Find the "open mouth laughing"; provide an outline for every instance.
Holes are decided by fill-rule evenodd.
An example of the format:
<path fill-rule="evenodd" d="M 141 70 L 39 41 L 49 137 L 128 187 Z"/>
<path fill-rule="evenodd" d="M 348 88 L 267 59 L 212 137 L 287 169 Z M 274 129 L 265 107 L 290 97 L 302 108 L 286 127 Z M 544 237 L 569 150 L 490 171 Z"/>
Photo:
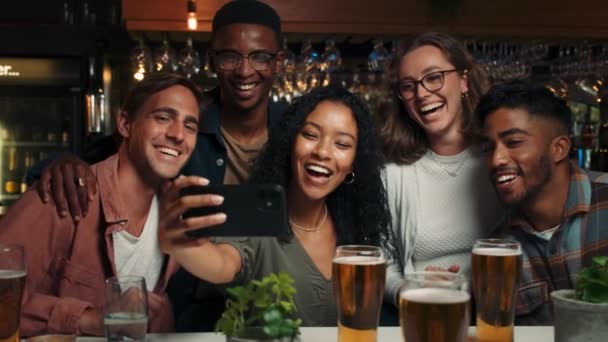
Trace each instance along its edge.
<path fill-rule="evenodd" d="M 508 172 L 510 173 L 498 173 L 494 174 L 493 178 L 495 186 L 499 191 L 505 191 L 510 189 L 512 185 L 516 182 L 519 177 L 518 173 L 512 172 Z"/>
<path fill-rule="evenodd" d="M 165 146 L 155 146 L 156 150 L 160 152 L 162 154 L 166 156 L 176 158 L 180 156 L 182 152 L 176 149 Z"/>
<path fill-rule="evenodd" d="M 233 85 L 239 95 L 244 96 L 249 96 L 253 94 L 253 90 L 259 85 L 259 82 L 235 82 L 237 83 L 233 83 Z"/>
<path fill-rule="evenodd" d="M 334 173 L 325 167 L 317 164 L 305 164 L 305 169 L 308 175 L 314 178 L 328 178 Z"/>
<path fill-rule="evenodd" d="M 442 109 L 445 105 L 445 103 L 441 102 L 436 102 L 419 107 L 419 111 L 421 115 L 425 116 L 436 112 Z"/>

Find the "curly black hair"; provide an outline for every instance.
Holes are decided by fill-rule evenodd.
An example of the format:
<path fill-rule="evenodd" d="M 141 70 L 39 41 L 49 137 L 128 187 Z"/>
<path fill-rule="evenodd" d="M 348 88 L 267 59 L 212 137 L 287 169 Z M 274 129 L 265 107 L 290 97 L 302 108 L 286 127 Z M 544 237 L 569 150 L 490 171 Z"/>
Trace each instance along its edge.
<path fill-rule="evenodd" d="M 356 121 L 358 132 L 358 138 L 353 169 L 356 178 L 352 184 L 342 184 L 327 197 L 327 206 L 336 227 L 337 245 L 354 244 L 364 244 L 384 247 L 387 252 L 387 257 L 392 257 L 393 249 L 390 234 L 390 213 L 388 209 L 386 193 L 382 180 L 383 164 L 377 141 L 375 129 L 366 105 L 355 95 L 341 86 L 328 86 L 314 89 L 307 94 L 294 100 L 281 120 L 270 130 L 268 142 L 256 162 L 250 180 L 255 183 L 278 183 L 286 189 L 290 183 L 292 175 L 291 163 L 293 146 L 296 138 L 309 114 L 314 111 L 318 104 L 324 101 L 339 102 L 350 108 Z"/>

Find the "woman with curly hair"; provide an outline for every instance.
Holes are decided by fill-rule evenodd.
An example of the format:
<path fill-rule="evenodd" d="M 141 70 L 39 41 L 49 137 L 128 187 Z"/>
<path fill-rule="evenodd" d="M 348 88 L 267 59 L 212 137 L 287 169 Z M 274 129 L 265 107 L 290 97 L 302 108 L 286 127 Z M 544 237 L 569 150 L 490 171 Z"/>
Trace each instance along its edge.
<path fill-rule="evenodd" d="M 201 195 L 178 202 L 179 188 L 200 183 L 200 178 L 186 177 L 175 180 L 165 193 L 161 206 L 161 248 L 176 257 L 179 263 L 195 276 L 213 283 L 238 283 L 260 278 L 272 272 L 289 272 L 295 280 L 297 314 L 306 326 L 335 326 L 337 317 L 332 290 L 332 259 L 336 245 L 349 244 L 364 244 L 381 246 L 390 251 L 389 226 L 390 216 L 386 202 L 386 195 L 381 177 L 383 166 L 377 146 L 372 122 L 365 106 L 357 97 L 343 88 L 335 86 L 315 89 L 308 94 L 294 101 L 281 121 L 271 131 L 267 145 L 256 162 L 250 182 L 280 184 L 286 189 L 288 212 L 291 231 L 285 238 L 251 238 L 199 240 L 196 248 L 183 247 L 178 241 L 185 231 L 222 222 L 226 218 L 223 214 L 184 220 L 178 218 L 187 208 L 213 204 L 208 195 Z"/>
<path fill-rule="evenodd" d="M 470 251 L 475 240 L 488 234 L 495 225 L 503 211 L 487 175 L 478 146 L 475 142 L 474 110 L 481 95 L 487 90 L 488 82 L 484 72 L 475 62 L 462 43 L 449 35 L 431 32 L 417 36 L 392 64 L 386 90 L 389 95 L 378 114 L 381 147 L 388 164 L 386 168 L 386 186 L 398 256 L 388 268 L 385 299 L 394 303 L 405 272 L 445 269 L 470 275 Z"/>

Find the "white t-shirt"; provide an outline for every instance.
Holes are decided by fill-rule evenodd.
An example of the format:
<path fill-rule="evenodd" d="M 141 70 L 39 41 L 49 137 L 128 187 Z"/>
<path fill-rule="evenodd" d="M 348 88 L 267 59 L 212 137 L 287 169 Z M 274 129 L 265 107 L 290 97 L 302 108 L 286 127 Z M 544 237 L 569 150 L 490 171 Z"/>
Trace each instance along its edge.
<path fill-rule="evenodd" d="M 141 234 L 137 237 L 130 234 L 125 230 L 113 233 L 113 238 L 114 254 L 116 271 L 119 276 L 123 276 L 127 275 L 144 277 L 148 291 L 153 291 L 158 281 L 164 261 L 164 256 L 160 250 L 158 238 L 158 227 L 159 221 L 158 204 L 158 200 L 155 195 L 152 200 L 149 212 Z"/>
<path fill-rule="evenodd" d="M 554 233 L 559 229 L 560 225 L 558 225 L 550 229 L 543 231 L 537 231 L 526 226 L 523 226 L 524 231 L 529 234 L 534 235 L 546 241 L 550 241 L 551 238 Z"/>

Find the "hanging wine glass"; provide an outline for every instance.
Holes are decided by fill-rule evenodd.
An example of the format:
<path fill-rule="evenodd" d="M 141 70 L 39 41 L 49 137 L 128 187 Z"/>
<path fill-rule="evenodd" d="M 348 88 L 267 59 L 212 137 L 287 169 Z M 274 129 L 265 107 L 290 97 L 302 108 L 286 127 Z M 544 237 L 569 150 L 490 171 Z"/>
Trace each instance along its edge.
<path fill-rule="evenodd" d="M 159 72 L 176 72 L 178 67 L 176 59 L 175 51 L 171 46 L 169 42 L 168 33 L 164 32 L 161 46 L 155 50 L 154 57 L 154 62 L 155 70 Z"/>
<path fill-rule="evenodd" d="M 178 60 L 179 71 L 188 78 L 190 78 L 194 75 L 196 75 L 200 72 L 201 66 L 201 59 L 199 53 L 194 49 L 193 44 L 192 37 L 187 37 L 186 47 L 180 51 L 180 56 Z"/>
<path fill-rule="evenodd" d="M 152 55 L 149 49 L 145 44 L 143 36 L 138 39 L 138 43 L 131 51 L 129 57 L 133 73 L 133 77 L 138 81 L 143 80 L 153 69 L 153 62 Z"/>
<path fill-rule="evenodd" d="M 208 91 L 213 89 L 217 87 L 218 83 L 217 76 L 212 70 L 210 63 L 210 59 L 207 53 L 201 51 L 199 54 L 200 60 L 200 65 L 202 65 L 199 70 L 198 74 L 192 74 L 191 78 L 193 78 L 198 87 L 204 91 Z"/>
<path fill-rule="evenodd" d="M 375 39 L 373 42 L 373 49 L 368 56 L 368 66 L 369 70 L 377 72 L 384 72 L 390 62 L 390 55 L 388 51 L 384 46 L 383 41 L 379 39 Z"/>
<path fill-rule="evenodd" d="M 320 67 L 322 82 L 322 86 L 327 86 L 331 83 L 332 79 L 332 74 L 339 70 L 342 62 L 340 50 L 336 47 L 336 43 L 334 39 L 331 38 L 326 40 L 325 44 L 325 48 L 323 53 L 320 59 Z"/>
<path fill-rule="evenodd" d="M 341 54 L 339 50 L 336 46 L 336 41 L 331 38 L 326 40 L 325 44 L 325 48 L 323 53 L 320 58 L 319 69 L 323 72 L 332 73 L 339 69 L 341 65 Z"/>
<path fill-rule="evenodd" d="M 319 57 L 317 51 L 313 49 L 312 44 L 310 40 L 304 40 L 302 46 L 299 59 L 298 65 L 298 69 L 303 69 L 303 71 L 308 72 L 318 69 Z"/>
<path fill-rule="evenodd" d="M 284 56 L 282 72 L 284 74 L 291 74 L 295 73 L 296 69 L 296 63 L 297 65 L 296 57 L 295 53 L 289 49 L 286 38 L 284 38 L 282 44 L 282 49 Z"/>
<path fill-rule="evenodd" d="M 278 88 L 279 98 L 284 98 L 287 102 L 291 102 L 294 90 L 294 79 L 296 71 L 296 55 L 288 47 L 286 38 L 284 38 L 282 44 L 282 50 L 284 55 L 283 66 L 278 78 L 277 79 L 278 83 Z"/>
<path fill-rule="evenodd" d="M 361 75 L 358 69 L 357 67 L 357 69 L 353 71 L 352 78 L 351 83 L 350 81 L 350 86 L 348 90 L 353 93 L 358 93 L 360 92 L 362 83 L 361 82 Z"/>
<path fill-rule="evenodd" d="M 315 82 L 316 78 L 311 82 L 310 78 L 317 72 L 318 68 L 319 55 L 313 48 L 310 40 L 303 40 L 302 46 L 300 54 L 297 60 L 295 79 L 296 96 L 299 96 L 308 92 L 311 87 L 311 83 Z"/>

